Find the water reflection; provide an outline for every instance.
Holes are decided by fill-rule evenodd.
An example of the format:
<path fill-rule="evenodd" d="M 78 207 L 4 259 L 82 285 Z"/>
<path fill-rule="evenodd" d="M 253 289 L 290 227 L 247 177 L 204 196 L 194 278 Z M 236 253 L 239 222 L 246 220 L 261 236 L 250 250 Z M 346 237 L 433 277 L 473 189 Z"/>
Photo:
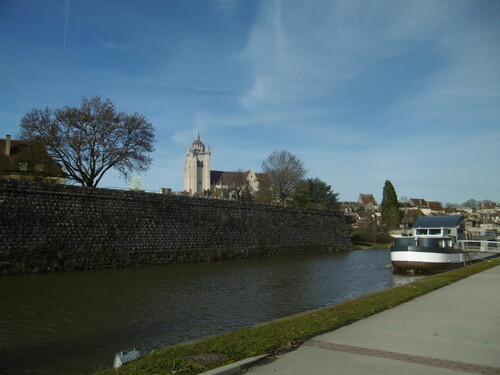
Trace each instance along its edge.
<path fill-rule="evenodd" d="M 393 275 L 392 270 L 384 268 L 390 261 L 389 250 L 368 250 L 341 254 L 283 257 L 211 263 L 157 266 L 86 272 L 8 277 L 0 278 L 0 373 L 36 374 L 63 374 L 86 373 L 111 366 L 115 352 L 135 347 L 144 352 L 151 349 L 224 332 L 327 305 L 408 282 L 419 276 Z"/>

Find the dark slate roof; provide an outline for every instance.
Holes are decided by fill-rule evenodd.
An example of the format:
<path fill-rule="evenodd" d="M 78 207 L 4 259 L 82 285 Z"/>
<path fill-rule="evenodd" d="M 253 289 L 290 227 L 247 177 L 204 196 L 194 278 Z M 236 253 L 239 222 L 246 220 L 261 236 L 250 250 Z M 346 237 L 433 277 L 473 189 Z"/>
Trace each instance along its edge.
<path fill-rule="evenodd" d="M 211 185 L 216 185 L 222 183 L 226 185 L 233 185 L 242 182 L 242 179 L 246 179 L 250 171 L 242 172 L 235 172 L 221 171 L 211 170 L 210 175 Z"/>
<path fill-rule="evenodd" d="M 192 144 L 193 146 L 197 146 L 196 145 L 201 147 L 203 148 L 206 146 L 200 141 L 202 140 L 196 139 Z"/>
<path fill-rule="evenodd" d="M 35 173 L 35 164 L 39 163 L 43 164 L 43 171 L 42 175 L 58 177 L 65 177 L 65 176 L 59 164 L 52 159 L 41 144 L 25 141 L 11 139 L 11 146 L 9 155 L 6 155 L 6 139 L 0 139 L 0 174 L 4 173 L 29 174 Z M 26 171 L 20 171 L 19 166 L 19 162 L 27 162 L 28 166 Z"/>
<path fill-rule="evenodd" d="M 210 185 L 217 185 L 221 184 L 228 185 L 234 185 L 241 184 L 242 180 L 246 180 L 251 171 L 251 170 L 246 171 L 242 172 L 234 172 L 222 171 L 210 170 Z M 265 182 L 269 183 L 269 179 L 267 174 L 259 173 L 255 173 L 257 181 L 266 183 Z"/>
<path fill-rule="evenodd" d="M 417 219 L 413 225 L 413 228 L 426 228 L 457 227 L 464 218 L 464 215 L 452 215 L 450 216 L 422 216 Z"/>

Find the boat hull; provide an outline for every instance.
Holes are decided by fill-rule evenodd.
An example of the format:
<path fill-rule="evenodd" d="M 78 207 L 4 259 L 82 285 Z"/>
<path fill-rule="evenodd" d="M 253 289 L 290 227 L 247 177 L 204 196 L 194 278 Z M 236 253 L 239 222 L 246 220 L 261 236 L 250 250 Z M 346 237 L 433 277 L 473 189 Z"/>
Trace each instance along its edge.
<path fill-rule="evenodd" d="M 394 269 L 399 270 L 410 270 L 433 271 L 437 271 L 461 267 L 470 264 L 499 256 L 499 254 L 477 253 L 473 253 L 471 254 L 459 251 L 451 252 L 445 252 L 425 251 L 429 249 L 414 249 L 405 251 L 397 250 L 391 250 L 391 262 Z"/>
<path fill-rule="evenodd" d="M 391 251 L 391 262 L 394 268 L 400 270 L 411 270 L 436 271 L 460 267 L 468 263 L 468 255 L 462 252 L 456 253 L 448 253 L 428 252 L 423 249 L 420 251 L 411 250 L 403 251 Z"/>

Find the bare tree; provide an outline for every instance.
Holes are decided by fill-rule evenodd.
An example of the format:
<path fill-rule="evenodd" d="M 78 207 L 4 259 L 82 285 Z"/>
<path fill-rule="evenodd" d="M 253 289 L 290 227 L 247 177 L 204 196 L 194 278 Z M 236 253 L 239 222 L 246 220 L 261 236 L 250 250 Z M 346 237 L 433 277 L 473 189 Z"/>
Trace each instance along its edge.
<path fill-rule="evenodd" d="M 307 171 L 304 167 L 303 162 L 294 155 L 284 149 L 280 151 L 275 151 L 268 156 L 266 160 L 262 163 L 262 169 L 264 173 L 268 175 L 275 198 L 283 205 L 287 205 L 285 203 L 293 198 L 298 185 L 306 175 Z"/>
<path fill-rule="evenodd" d="M 247 178 L 247 174 L 239 167 L 233 174 L 233 178 L 232 185 L 228 187 L 229 196 L 233 199 L 240 201 L 249 202 L 253 201 L 252 189 L 249 182 Z"/>
<path fill-rule="evenodd" d="M 462 202 L 462 207 L 467 208 L 476 209 L 478 206 L 478 202 L 474 199 L 470 199 L 463 203 Z"/>
<path fill-rule="evenodd" d="M 44 145 L 47 151 L 55 161 L 59 163 L 68 177 L 84 186 L 97 186 L 104 174 L 112 168 L 116 169 L 126 178 L 134 171 L 146 171 L 153 161 L 149 155 L 154 149 L 155 136 L 152 124 L 147 121 L 145 117 L 137 113 L 131 115 L 116 111 L 114 106 L 110 99 L 103 100 L 98 96 L 83 99 L 80 107 L 68 107 L 52 110 L 46 107 L 44 110 L 34 109 L 25 115 L 21 121 L 20 139 L 37 142 Z"/>
<path fill-rule="evenodd" d="M 272 187 L 268 178 L 265 176 L 259 183 L 259 187 L 255 194 L 254 198 L 255 202 L 263 204 L 272 204 L 273 200 L 273 194 Z"/>

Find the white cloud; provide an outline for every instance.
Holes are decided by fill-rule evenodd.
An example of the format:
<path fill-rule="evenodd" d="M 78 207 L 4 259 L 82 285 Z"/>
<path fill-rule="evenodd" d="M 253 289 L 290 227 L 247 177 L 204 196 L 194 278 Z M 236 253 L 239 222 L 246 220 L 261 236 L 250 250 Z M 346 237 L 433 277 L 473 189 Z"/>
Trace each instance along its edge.
<path fill-rule="evenodd" d="M 99 43 L 102 47 L 112 51 L 122 52 L 131 51 L 138 47 L 138 43 L 134 41 L 130 41 L 104 40 L 100 40 Z"/>
<path fill-rule="evenodd" d="M 415 2 L 383 1 L 374 2 L 360 1 L 285 1 L 276 0 L 264 2 L 241 57 L 248 67 L 253 77 L 252 83 L 241 98 L 241 102 L 246 108 L 257 109 L 321 98 L 327 95 L 342 95 L 341 86 L 366 74 L 378 74 L 373 70 L 377 63 L 399 56 L 410 50 L 420 49 L 427 52 L 426 60 L 413 62 L 409 64 L 427 64 L 429 59 L 436 59 L 441 65 L 442 70 L 429 71 L 424 91 L 421 96 L 410 100 L 422 100 L 426 94 L 432 102 L 439 93 L 452 91 L 452 95 L 479 95 L 496 97 L 498 93 L 497 79 L 488 81 L 491 72 L 497 77 L 500 58 L 496 40 L 498 29 L 488 32 L 466 22 L 469 1 L 419 1 Z M 390 74 L 390 67 L 385 67 L 385 74 Z M 411 68 L 408 72 L 408 79 L 412 79 Z"/>
<path fill-rule="evenodd" d="M 203 133 L 207 132 L 209 128 L 210 121 L 210 115 L 206 112 L 195 110 L 194 117 L 193 121 L 194 127 L 189 129 L 184 129 L 175 133 L 171 138 L 174 142 L 180 145 L 188 147 L 188 145 L 192 143 L 195 138 L 198 131 L 203 138 Z"/>
<path fill-rule="evenodd" d="M 242 98 L 242 102 L 246 107 L 253 108 L 264 103 L 276 104 L 295 101 L 305 98 L 320 97 L 328 92 L 335 92 L 337 83 L 352 79 L 364 72 L 375 62 L 396 54 L 409 39 L 426 39 L 436 27 L 432 22 L 443 17 L 444 11 L 435 8 L 429 13 L 430 2 L 403 3 L 398 2 L 322 1 L 283 1 L 275 0 L 264 2 L 257 21 L 252 30 L 246 47 L 240 56 L 247 63 L 254 76 L 253 84 Z"/>
<path fill-rule="evenodd" d="M 232 11 L 236 9 L 237 7 L 237 1 L 235 0 L 216 0 L 216 1 L 220 8 L 226 11 Z"/>
<path fill-rule="evenodd" d="M 500 132 L 496 132 L 498 133 L 487 134 L 483 136 L 478 137 L 472 140 L 472 145 L 476 145 L 484 143 L 488 143 L 492 141 L 500 139 Z"/>

